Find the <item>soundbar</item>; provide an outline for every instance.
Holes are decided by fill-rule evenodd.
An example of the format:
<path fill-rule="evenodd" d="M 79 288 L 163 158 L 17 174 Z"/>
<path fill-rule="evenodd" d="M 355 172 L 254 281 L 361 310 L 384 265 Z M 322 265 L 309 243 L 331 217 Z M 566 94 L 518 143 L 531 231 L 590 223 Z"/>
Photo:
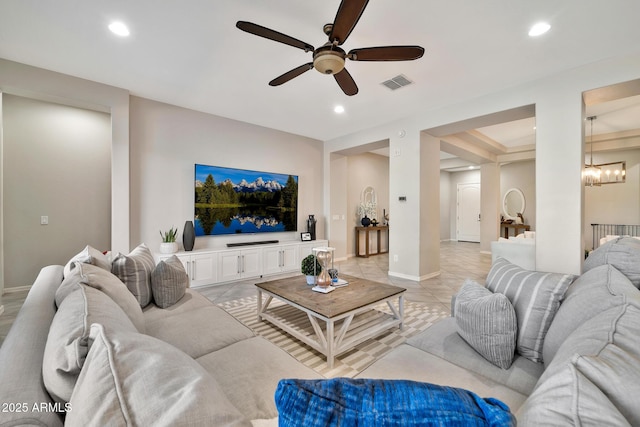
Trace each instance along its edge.
<path fill-rule="evenodd" d="M 279 240 L 265 240 L 263 241 L 246 242 L 236 243 L 227 243 L 227 247 L 231 247 L 248 246 L 255 245 L 274 244 L 279 243 Z"/>

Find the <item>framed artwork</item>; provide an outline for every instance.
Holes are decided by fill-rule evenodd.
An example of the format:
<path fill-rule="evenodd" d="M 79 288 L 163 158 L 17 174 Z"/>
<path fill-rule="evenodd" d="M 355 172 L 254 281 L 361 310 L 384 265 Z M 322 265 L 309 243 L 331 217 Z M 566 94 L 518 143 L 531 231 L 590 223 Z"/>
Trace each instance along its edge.
<path fill-rule="evenodd" d="M 311 233 L 307 232 L 302 232 L 301 235 L 301 240 L 304 241 L 311 241 Z"/>

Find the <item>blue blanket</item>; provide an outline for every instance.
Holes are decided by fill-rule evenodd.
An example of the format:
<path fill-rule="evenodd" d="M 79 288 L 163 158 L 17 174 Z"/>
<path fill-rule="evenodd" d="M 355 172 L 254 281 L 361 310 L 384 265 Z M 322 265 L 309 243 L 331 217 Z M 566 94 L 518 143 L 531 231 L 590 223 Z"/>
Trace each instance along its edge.
<path fill-rule="evenodd" d="M 516 422 L 507 405 L 497 399 L 491 398 L 484 399 L 467 390 L 405 380 L 385 380 L 336 378 L 327 380 L 305 380 L 289 379 L 281 380 L 276 390 L 275 399 L 279 414 L 279 427 L 302 426 L 308 427 L 315 426 L 448 426 L 515 426 Z"/>

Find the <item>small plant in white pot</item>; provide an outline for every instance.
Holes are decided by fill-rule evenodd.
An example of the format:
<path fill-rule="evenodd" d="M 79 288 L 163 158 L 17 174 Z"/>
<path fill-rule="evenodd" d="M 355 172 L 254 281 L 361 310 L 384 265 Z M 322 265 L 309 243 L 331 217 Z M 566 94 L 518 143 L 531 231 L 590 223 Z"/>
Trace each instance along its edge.
<path fill-rule="evenodd" d="M 178 251 L 178 244 L 176 243 L 177 233 L 177 228 L 172 228 L 168 231 L 163 232 L 159 231 L 162 238 L 162 242 L 160 246 L 160 253 L 166 253 L 164 254 L 174 253 Z"/>
<path fill-rule="evenodd" d="M 320 263 L 315 255 L 312 254 L 307 256 L 302 260 L 301 265 L 301 273 L 305 275 L 308 285 L 312 285 L 316 284 L 316 276 L 321 273 L 322 267 Z"/>

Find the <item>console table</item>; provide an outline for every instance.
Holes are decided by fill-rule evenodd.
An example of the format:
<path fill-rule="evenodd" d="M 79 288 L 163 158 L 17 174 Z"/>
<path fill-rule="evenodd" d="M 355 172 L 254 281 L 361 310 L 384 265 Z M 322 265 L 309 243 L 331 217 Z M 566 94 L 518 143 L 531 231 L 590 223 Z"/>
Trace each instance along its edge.
<path fill-rule="evenodd" d="M 529 231 L 530 229 L 530 225 L 511 223 L 506 223 L 502 222 L 500 226 L 504 228 L 504 238 L 509 238 L 509 229 L 512 228 L 514 229 L 514 235 L 518 236 L 518 231 L 520 230 Z"/>
<path fill-rule="evenodd" d="M 381 250 L 381 232 L 385 231 L 387 235 L 387 249 L 388 247 L 389 234 L 388 231 L 388 226 L 371 226 L 367 227 L 355 227 L 355 248 L 356 256 L 366 258 L 373 254 L 374 255 L 385 253 L 388 253 L 388 249 L 384 251 Z M 376 231 L 377 237 L 377 252 L 370 254 L 369 235 L 371 231 Z M 365 233 L 365 253 L 361 255 L 360 252 L 360 235 L 361 231 Z"/>

